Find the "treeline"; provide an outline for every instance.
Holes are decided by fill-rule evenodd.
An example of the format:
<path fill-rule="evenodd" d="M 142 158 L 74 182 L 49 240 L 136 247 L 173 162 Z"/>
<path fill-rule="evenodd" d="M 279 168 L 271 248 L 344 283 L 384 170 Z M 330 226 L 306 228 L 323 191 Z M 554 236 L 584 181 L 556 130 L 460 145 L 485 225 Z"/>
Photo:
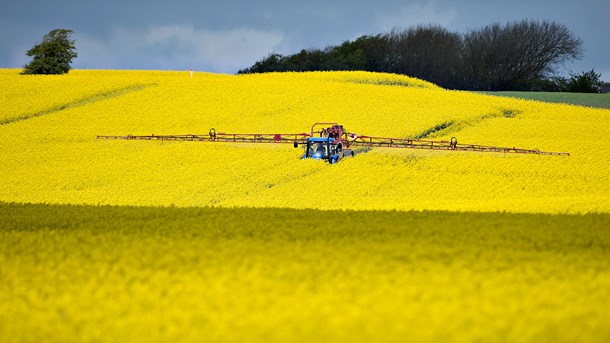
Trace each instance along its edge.
<path fill-rule="evenodd" d="M 440 25 L 423 25 L 402 29 L 394 29 L 386 33 L 362 36 L 352 41 L 346 41 L 339 45 L 320 49 L 303 50 L 293 55 L 270 54 L 250 67 L 239 71 L 240 74 L 285 71 L 363 70 L 377 72 L 385 72 L 408 75 L 430 81 L 446 88 L 472 90 L 535 90 L 557 91 L 571 80 L 554 78 L 557 68 L 565 62 L 583 57 L 582 40 L 577 37 L 563 24 L 547 21 L 524 20 L 503 25 L 496 23 L 461 34 L 450 31 Z"/>

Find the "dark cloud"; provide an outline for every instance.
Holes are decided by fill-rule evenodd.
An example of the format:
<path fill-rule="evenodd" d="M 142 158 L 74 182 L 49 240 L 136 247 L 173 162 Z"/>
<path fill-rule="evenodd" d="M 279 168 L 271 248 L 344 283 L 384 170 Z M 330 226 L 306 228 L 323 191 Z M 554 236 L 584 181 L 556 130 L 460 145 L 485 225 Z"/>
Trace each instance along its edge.
<path fill-rule="evenodd" d="M 247 66 L 271 52 L 291 53 L 303 48 L 324 47 L 363 35 L 383 32 L 395 26 L 404 27 L 417 24 L 435 23 L 460 32 L 495 22 L 502 23 L 525 18 L 556 21 L 564 24 L 584 40 L 585 57 L 580 61 L 567 65 L 564 73 L 595 69 L 603 74 L 603 79 L 610 80 L 610 46 L 606 43 L 610 25 L 606 17 L 610 10 L 610 0 L 562 1 L 532 1 L 518 0 L 508 1 L 476 0 L 454 1 L 445 0 L 387 1 L 327 1 L 315 0 L 294 2 L 274 0 L 251 1 L 245 0 L 201 1 L 197 0 L 149 1 L 106 0 L 102 1 L 70 0 L 42 1 L 38 0 L 2 1 L 0 15 L 0 67 L 20 67 L 28 61 L 25 51 L 41 39 L 42 35 L 55 28 L 74 29 L 79 56 L 72 65 L 76 68 L 164 69 L 184 69 L 194 66 L 199 69 L 230 73 Z"/>

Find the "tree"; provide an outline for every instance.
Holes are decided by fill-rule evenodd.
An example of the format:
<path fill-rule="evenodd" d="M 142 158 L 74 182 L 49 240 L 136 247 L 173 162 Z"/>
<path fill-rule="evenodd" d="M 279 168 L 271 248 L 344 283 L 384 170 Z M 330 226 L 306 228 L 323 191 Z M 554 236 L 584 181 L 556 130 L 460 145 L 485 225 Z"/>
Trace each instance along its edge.
<path fill-rule="evenodd" d="M 593 69 L 587 72 L 583 72 L 580 74 L 572 74 L 569 80 L 567 80 L 565 86 L 564 91 L 568 92 L 587 93 L 599 93 L 601 89 L 603 83 L 600 78 L 601 78 L 601 74 L 596 73 Z"/>
<path fill-rule="evenodd" d="M 354 41 L 345 41 L 339 46 L 334 47 L 330 49 L 330 57 L 334 63 L 330 67 L 336 70 L 365 70 L 367 62 L 365 57 L 363 48 L 360 45 L 359 39 Z"/>
<path fill-rule="evenodd" d="M 461 36 L 437 25 L 419 25 L 404 30 L 394 29 L 386 35 L 387 40 L 390 45 L 392 72 L 424 79 L 445 87 L 451 87 L 456 76 L 461 40 Z"/>
<path fill-rule="evenodd" d="M 33 60 L 24 67 L 23 74 L 65 74 L 71 69 L 70 64 L 73 59 L 77 57 L 75 42 L 69 38 L 73 31 L 64 29 L 54 29 L 44 36 L 42 42 L 37 44 L 26 53 L 27 56 L 33 56 Z"/>
<path fill-rule="evenodd" d="M 263 73 L 270 72 L 287 71 L 287 57 L 280 54 L 275 53 L 271 53 L 266 57 L 261 60 L 256 62 L 252 67 L 246 68 L 238 71 L 237 74 Z"/>
<path fill-rule="evenodd" d="M 559 90 L 552 80 L 561 63 L 582 57 L 582 41 L 561 24 L 545 21 L 524 20 L 503 24 L 496 23 L 461 34 L 450 31 L 438 25 L 421 25 L 403 29 L 397 28 L 385 33 L 360 37 L 353 41 L 346 41 L 337 46 L 331 46 L 323 50 L 302 50 L 298 53 L 286 56 L 273 54 L 238 73 L 250 73 L 274 71 L 345 70 L 362 70 L 403 74 L 427 80 L 446 88 L 476 90 L 510 90 L 518 89 Z"/>
<path fill-rule="evenodd" d="M 582 40 L 572 34 L 566 26 L 553 22 L 524 20 L 519 22 L 513 22 L 502 26 L 496 23 L 477 30 L 472 30 L 464 36 L 462 55 L 465 73 L 464 77 L 467 82 L 464 88 L 479 90 L 507 90 L 513 88 L 515 84 L 527 80 L 544 79 L 552 76 L 557 66 L 567 61 L 580 58 L 582 54 Z"/>

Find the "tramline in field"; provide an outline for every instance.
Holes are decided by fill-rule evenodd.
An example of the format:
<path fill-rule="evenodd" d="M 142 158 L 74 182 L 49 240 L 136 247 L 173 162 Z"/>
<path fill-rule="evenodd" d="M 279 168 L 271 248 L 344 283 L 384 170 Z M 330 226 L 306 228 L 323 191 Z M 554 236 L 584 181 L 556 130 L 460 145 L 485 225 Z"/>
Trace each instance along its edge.
<path fill-rule="evenodd" d="M 319 122 L 312 125 L 310 133 L 273 133 L 269 134 L 253 133 L 221 133 L 212 128 L 207 135 L 188 134 L 184 135 L 142 135 L 138 136 L 130 135 L 125 136 L 103 135 L 98 135 L 97 139 L 153 140 L 170 141 L 191 141 L 241 143 L 292 143 L 296 149 L 299 145 L 304 146 L 305 152 L 302 157 L 327 161 L 332 164 L 347 156 L 354 156 L 353 148 L 360 147 L 370 148 L 377 147 L 460 151 L 483 152 L 569 156 L 569 152 L 553 152 L 511 147 L 501 147 L 458 143 L 457 137 L 452 137 L 450 141 L 442 140 L 431 140 L 383 137 L 360 135 L 346 131 L 343 126 L 335 122 Z"/>

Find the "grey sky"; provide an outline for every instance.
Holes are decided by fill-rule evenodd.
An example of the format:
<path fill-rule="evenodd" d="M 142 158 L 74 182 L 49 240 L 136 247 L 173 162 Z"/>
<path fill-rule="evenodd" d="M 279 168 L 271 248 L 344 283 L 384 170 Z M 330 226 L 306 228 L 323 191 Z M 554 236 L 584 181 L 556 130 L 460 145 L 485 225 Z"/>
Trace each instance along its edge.
<path fill-rule="evenodd" d="M 434 23 L 460 33 L 492 23 L 527 19 L 551 20 L 564 24 L 584 41 L 585 54 L 582 60 L 566 65 L 562 73 L 587 71 L 593 68 L 602 74 L 602 79 L 610 82 L 610 0 L 553 1 L 517 0 L 508 1 L 484 0 L 427 0 L 327 1 L 313 0 L 296 2 L 272 0 L 255 1 L 241 0 L 199 1 L 192 0 L 150 1 L 106 0 L 102 1 L 80 0 L 0 0 L 0 67 L 21 67 L 30 60 L 24 53 L 53 28 L 67 28 L 75 31 L 74 37 L 77 41 L 78 58 L 74 60 L 73 67 L 91 69 L 160 69 L 185 70 L 192 66 L 196 70 L 231 73 L 248 66 L 271 52 L 293 53 L 303 48 L 321 48 L 363 35 L 384 32 L 394 27 L 408 27 L 412 25 Z"/>

